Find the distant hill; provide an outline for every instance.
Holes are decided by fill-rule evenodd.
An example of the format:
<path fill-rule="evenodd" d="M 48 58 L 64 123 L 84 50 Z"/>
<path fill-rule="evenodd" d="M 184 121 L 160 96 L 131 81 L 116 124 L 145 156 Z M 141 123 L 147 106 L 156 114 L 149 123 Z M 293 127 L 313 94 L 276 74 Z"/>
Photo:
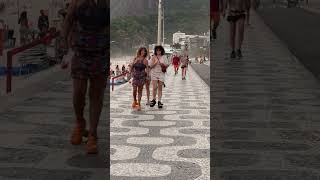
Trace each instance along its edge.
<path fill-rule="evenodd" d="M 113 21 L 113 19 L 126 16 L 142 16 L 147 14 L 151 14 L 157 7 L 157 0 L 110 0 L 110 4 L 111 14 L 110 12 L 111 21 Z"/>
<path fill-rule="evenodd" d="M 123 14 L 111 20 L 111 40 L 116 42 L 111 45 L 111 54 L 124 53 L 133 53 L 135 46 L 151 44 L 156 42 L 157 30 L 157 9 L 153 6 L 149 7 L 144 5 L 144 8 L 150 8 L 154 10 L 150 11 L 146 11 L 146 14 L 131 15 L 135 10 L 131 8 L 129 13 L 122 7 Z M 209 18 L 210 4 L 210 0 L 164 0 L 165 16 L 165 33 L 166 43 L 172 43 L 172 33 L 179 31 L 189 34 L 201 34 L 207 32 L 210 26 Z M 125 0 L 129 2 L 133 0 Z M 113 10 L 111 7 L 111 15 Z"/>

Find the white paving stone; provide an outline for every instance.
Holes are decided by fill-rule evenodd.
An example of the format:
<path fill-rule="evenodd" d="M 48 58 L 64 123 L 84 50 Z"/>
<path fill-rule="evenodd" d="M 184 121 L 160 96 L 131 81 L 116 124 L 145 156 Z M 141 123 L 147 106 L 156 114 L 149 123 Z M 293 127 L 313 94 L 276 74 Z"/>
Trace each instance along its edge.
<path fill-rule="evenodd" d="M 171 173 L 171 167 L 168 165 L 155 164 L 147 163 L 118 163 L 111 165 L 111 175 L 115 176 L 144 177 L 158 177 L 165 176 Z"/>
<path fill-rule="evenodd" d="M 170 138 L 158 137 L 132 137 L 127 139 L 127 142 L 131 144 L 150 145 L 159 145 L 170 144 L 174 142 L 174 139 Z"/>
<path fill-rule="evenodd" d="M 141 149 L 136 147 L 130 146 L 111 145 L 110 148 L 116 149 L 116 150 L 115 154 L 111 155 L 111 160 L 127 160 L 136 158 L 139 154 Z"/>
<path fill-rule="evenodd" d="M 176 124 L 176 122 L 164 121 L 142 121 L 144 122 L 139 122 L 139 125 L 144 126 L 153 126 L 162 127 L 171 126 Z"/>

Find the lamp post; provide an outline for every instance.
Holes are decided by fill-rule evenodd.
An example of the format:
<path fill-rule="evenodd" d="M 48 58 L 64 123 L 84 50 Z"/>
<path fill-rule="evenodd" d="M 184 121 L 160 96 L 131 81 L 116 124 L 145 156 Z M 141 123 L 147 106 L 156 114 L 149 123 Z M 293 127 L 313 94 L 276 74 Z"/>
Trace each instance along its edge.
<path fill-rule="evenodd" d="M 17 11 L 18 21 L 20 17 L 20 7 L 19 0 L 17 0 Z"/>
<path fill-rule="evenodd" d="M 159 0 L 158 9 L 158 29 L 157 44 L 160 45 L 161 45 L 162 41 L 161 34 L 162 36 L 162 26 L 161 28 L 162 22 L 162 0 Z"/>
<path fill-rule="evenodd" d="M 162 3 L 162 9 L 161 7 L 162 11 L 162 44 L 163 46 L 165 41 L 164 32 L 164 6 Z"/>

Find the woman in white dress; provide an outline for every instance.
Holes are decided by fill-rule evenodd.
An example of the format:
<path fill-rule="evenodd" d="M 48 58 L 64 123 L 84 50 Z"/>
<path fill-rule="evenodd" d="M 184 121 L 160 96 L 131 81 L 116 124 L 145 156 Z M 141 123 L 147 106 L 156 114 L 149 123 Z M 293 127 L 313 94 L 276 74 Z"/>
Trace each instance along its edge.
<path fill-rule="evenodd" d="M 161 46 L 156 46 L 154 49 L 154 56 L 151 58 L 150 63 L 150 68 L 151 68 L 150 72 L 151 80 L 153 88 L 153 99 L 150 103 L 150 107 L 154 107 L 156 103 L 156 97 L 158 93 L 158 108 L 162 108 L 163 106 L 162 101 L 161 103 L 162 94 L 162 90 L 164 83 L 165 78 L 165 74 L 166 70 L 169 65 L 168 61 L 167 60 L 164 55 L 165 55 L 165 52 L 163 47 Z"/>

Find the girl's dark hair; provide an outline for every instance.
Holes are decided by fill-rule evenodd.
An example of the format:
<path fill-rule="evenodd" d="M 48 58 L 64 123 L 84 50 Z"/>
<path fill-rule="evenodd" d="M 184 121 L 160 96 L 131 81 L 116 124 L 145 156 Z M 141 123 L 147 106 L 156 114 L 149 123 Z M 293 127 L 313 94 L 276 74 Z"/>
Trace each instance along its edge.
<path fill-rule="evenodd" d="M 107 0 L 97 0 L 97 4 L 99 7 L 108 8 L 109 8 L 109 3 L 111 3 Z"/>
<path fill-rule="evenodd" d="M 138 58 L 141 54 L 141 53 L 143 49 L 146 53 L 144 56 L 145 59 L 148 55 L 148 51 L 146 47 L 140 47 L 137 52 L 136 54 L 136 58 Z"/>
<path fill-rule="evenodd" d="M 101 8 L 109 8 L 109 4 L 108 0 L 97 0 L 95 3 L 95 0 L 83 0 L 82 2 L 87 5 L 94 4 Z"/>
<path fill-rule="evenodd" d="M 159 49 L 161 51 L 161 55 L 164 55 L 165 54 L 165 50 L 164 50 L 163 46 L 159 45 L 160 46 L 155 46 L 154 50 L 154 54 L 157 55 L 157 50 Z"/>

